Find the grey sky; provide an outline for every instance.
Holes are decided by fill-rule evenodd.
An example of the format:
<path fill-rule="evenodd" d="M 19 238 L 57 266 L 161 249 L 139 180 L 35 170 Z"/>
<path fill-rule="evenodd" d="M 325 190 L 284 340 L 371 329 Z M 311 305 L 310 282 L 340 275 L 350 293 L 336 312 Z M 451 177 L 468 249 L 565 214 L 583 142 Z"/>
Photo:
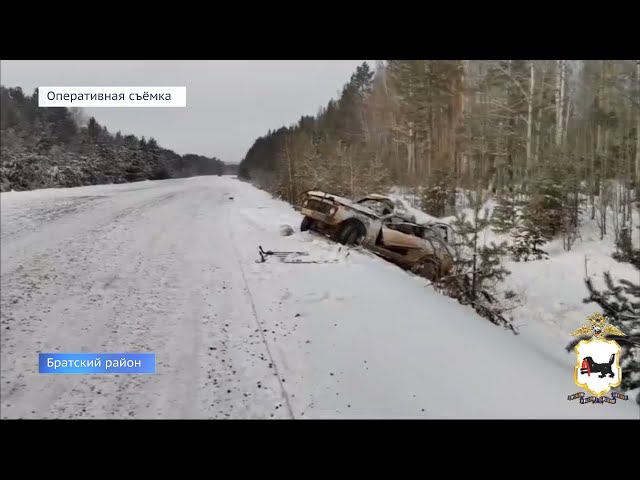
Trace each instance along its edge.
<path fill-rule="evenodd" d="M 119 130 L 126 134 L 156 138 L 161 146 L 172 149 L 181 154 L 190 153 L 215 156 L 228 163 L 236 163 L 241 160 L 256 138 L 273 129 L 296 122 L 303 115 L 313 115 L 332 98 L 336 97 L 355 69 L 363 60 L 301 60 L 251 61 L 243 60 L 207 61 L 166 60 L 142 61 L 133 60 L 113 61 L 98 60 L 82 61 L 67 61 L 1 60 L 0 81 L 6 87 L 20 86 L 30 95 L 37 86 L 187 86 L 187 108 L 85 108 L 87 115 L 92 115 L 113 134 Z M 369 61 L 371 68 L 375 67 L 374 61 Z"/>

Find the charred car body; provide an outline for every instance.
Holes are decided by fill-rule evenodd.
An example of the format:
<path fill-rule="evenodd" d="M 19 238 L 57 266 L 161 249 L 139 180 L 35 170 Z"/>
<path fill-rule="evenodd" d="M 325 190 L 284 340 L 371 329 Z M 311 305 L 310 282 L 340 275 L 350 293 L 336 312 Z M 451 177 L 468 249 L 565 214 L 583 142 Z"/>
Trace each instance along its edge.
<path fill-rule="evenodd" d="M 301 197 L 301 212 L 304 216 L 301 226 L 301 231 L 312 230 L 324 234 L 343 244 L 350 245 L 361 245 L 376 254 L 401 267 L 433 280 L 449 274 L 453 267 L 453 254 L 448 243 L 452 233 L 449 226 L 445 224 L 418 224 L 415 217 L 408 212 L 401 204 L 386 196 L 374 194 L 366 196 L 354 202 L 346 198 L 320 191 L 307 191 Z"/>

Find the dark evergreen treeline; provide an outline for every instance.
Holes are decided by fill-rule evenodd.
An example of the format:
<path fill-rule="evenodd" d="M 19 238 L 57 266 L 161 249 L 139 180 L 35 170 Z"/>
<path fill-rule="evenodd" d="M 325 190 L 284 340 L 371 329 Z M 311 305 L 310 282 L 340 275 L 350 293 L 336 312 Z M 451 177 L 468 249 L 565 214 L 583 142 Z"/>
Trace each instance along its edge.
<path fill-rule="evenodd" d="M 97 184 L 120 183 L 194 176 L 224 174 L 228 169 L 221 160 L 193 154 L 180 155 L 171 150 L 160 147 L 155 139 L 117 133 L 112 134 L 92 117 L 85 121 L 81 110 L 62 108 L 39 108 L 37 94 L 25 95 L 20 87 L 12 88 L 0 87 L 0 157 L 1 161 L 0 186 L 1 191 L 67 187 Z"/>

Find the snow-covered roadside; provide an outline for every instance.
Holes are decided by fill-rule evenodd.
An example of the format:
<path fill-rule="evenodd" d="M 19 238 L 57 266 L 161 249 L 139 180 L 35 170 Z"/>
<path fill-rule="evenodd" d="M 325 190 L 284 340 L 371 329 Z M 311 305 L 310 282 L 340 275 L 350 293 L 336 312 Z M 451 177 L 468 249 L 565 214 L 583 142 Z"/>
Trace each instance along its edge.
<path fill-rule="evenodd" d="M 549 329 L 543 323 L 536 329 L 530 328 L 517 337 L 477 316 L 474 312 L 434 292 L 426 283 L 377 258 L 353 251 L 344 261 L 322 265 L 250 264 L 257 246 L 252 231 L 262 229 L 259 239 L 265 249 L 309 251 L 319 258 L 343 258 L 338 246 L 306 231 L 287 238 L 279 236 L 279 225 L 285 223 L 297 226 L 302 218 L 289 205 L 272 199 L 264 192 L 236 190 L 234 212 L 244 219 L 244 225 L 236 223 L 234 235 L 248 265 L 251 291 L 269 331 L 288 323 L 294 327 L 286 342 L 277 341 L 276 351 L 289 371 L 286 381 L 299 399 L 293 402 L 296 410 L 312 416 L 347 416 L 351 417 L 418 416 L 443 418 L 506 417 L 591 417 L 595 412 L 582 410 L 565 399 L 577 389 L 572 380 L 574 357 L 563 350 L 570 333 Z M 637 406 L 618 406 L 619 411 L 599 412 L 604 415 L 638 415 Z M 509 401 L 507 390 L 517 396 L 519 400 Z M 475 365 L 487 366 L 478 372 L 469 367 Z M 314 396 L 303 400 L 308 391 L 315 391 Z"/>
<path fill-rule="evenodd" d="M 511 273 L 500 287 L 504 291 L 512 290 L 518 294 L 522 307 L 515 312 L 516 323 L 524 329 L 544 322 L 559 334 L 574 330 L 584 323 L 585 318 L 599 309 L 596 304 L 586 304 L 581 301 L 588 295 L 584 280 L 588 275 L 597 288 L 604 286 L 603 273 L 609 271 L 615 279 L 628 279 L 634 282 L 640 281 L 640 275 L 636 269 L 628 263 L 617 261 L 610 256 L 615 250 L 615 245 L 613 232 L 601 239 L 597 221 L 590 219 L 589 214 L 582 214 L 580 220 L 580 236 L 569 251 L 564 251 L 562 239 L 558 239 L 541 246 L 549 255 L 549 259 L 524 262 L 516 262 L 506 257 L 504 265 Z M 489 226 L 479 236 L 480 244 L 499 243 L 505 241 L 509 244 L 511 240 L 510 236 L 495 234 Z M 443 222 L 451 224 L 455 218 L 449 217 L 438 219 L 409 206 L 407 207 L 423 222 Z M 483 206 L 480 215 L 492 214 L 496 202 L 490 198 Z M 632 232 L 634 244 L 640 244 L 639 231 L 636 229 Z M 470 220 L 473 215 L 473 210 L 466 208 L 461 210 Z M 640 224 L 640 217 L 634 211 L 634 225 Z M 609 225 L 612 225 L 612 213 L 610 212 Z M 396 194 L 397 199 L 402 200 L 402 195 Z"/>
<path fill-rule="evenodd" d="M 2 417 L 71 417 L 204 418 L 638 418 L 638 407 L 632 401 L 609 405 L 580 405 L 566 398 L 578 390 L 573 381 L 573 357 L 562 350 L 568 336 L 540 322 L 538 329 L 525 328 L 520 337 L 493 325 L 469 309 L 433 291 L 425 282 L 372 255 L 346 250 L 310 232 L 299 232 L 300 215 L 292 207 L 245 183 L 223 176 L 130 185 L 2 194 Z M 154 376 L 66 376 L 37 374 L 37 351 L 155 351 L 160 368 Z M 273 258 L 257 264 L 259 244 L 265 249 L 306 251 L 313 260 L 338 260 L 319 264 L 283 264 Z M 95 197 L 84 201 L 70 210 L 65 206 L 71 197 Z M 293 225 L 295 233 L 284 238 L 280 233 L 281 224 Z"/>
<path fill-rule="evenodd" d="M 562 339 L 565 345 L 569 343 L 567 335 L 584 324 L 587 316 L 600 311 L 598 304 L 582 302 L 588 295 L 584 280 L 588 275 L 596 288 L 604 288 L 603 272 L 610 272 L 614 280 L 627 279 L 633 282 L 640 282 L 640 273 L 628 263 L 615 261 L 611 255 L 615 250 L 615 239 L 612 231 L 601 240 L 598 222 L 585 213 L 580 216 L 580 236 L 569 251 L 564 251 L 562 239 L 558 239 L 541 246 L 549 255 L 549 259 L 523 262 L 516 262 L 506 257 L 504 265 L 510 273 L 499 287 L 502 292 L 512 291 L 516 293 L 520 307 L 512 312 L 515 324 L 527 339 L 527 331 L 544 340 L 540 343 L 550 343 L 554 345 L 551 355 L 558 355 L 558 339 Z M 410 206 L 410 198 L 403 194 L 401 189 L 396 188 L 392 196 L 404 202 L 420 221 L 453 223 L 455 217 L 435 218 Z M 479 235 L 480 244 L 511 242 L 509 235 L 500 235 L 487 228 Z M 488 199 L 481 210 L 481 215 L 492 214 L 496 201 Z M 635 227 L 632 233 L 634 244 L 640 244 L 640 233 Z M 461 207 L 460 212 L 466 214 L 470 220 L 473 216 L 473 210 Z M 640 217 L 634 211 L 634 225 L 640 224 Z M 609 211 L 608 224 L 613 226 L 613 213 Z M 630 395 L 635 396 L 638 391 L 633 391 Z M 532 345 L 535 349 L 537 339 Z"/>

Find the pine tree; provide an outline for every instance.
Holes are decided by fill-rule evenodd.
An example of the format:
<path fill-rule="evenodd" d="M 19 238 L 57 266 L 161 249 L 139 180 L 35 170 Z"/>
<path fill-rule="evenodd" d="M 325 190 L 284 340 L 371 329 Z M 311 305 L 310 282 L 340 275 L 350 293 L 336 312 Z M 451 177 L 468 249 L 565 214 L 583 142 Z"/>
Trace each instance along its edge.
<path fill-rule="evenodd" d="M 570 250 L 578 235 L 579 220 L 582 209 L 580 200 L 580 196 L 582 192 L 577 171 L 574 165 L 549 161 L 542 165 L 537 175 L 532 181 L 530 200 L 522 208 L 519 220 L 516 224 L 513 236 L 514 241 L 510 251 L 515 261 L 547 258 L 548 254 L 539 247 L 562 233 L 564 250 Z"/>
<path fill-rule="evenodd" d="M 149 178 L 152 180 L 161 180 L 170 178 L 168 166 L 162 162 L 161 151 L 156 140 L 152 136 L 147 143 L 146 150 L 147 161 L 150 171 Z"/>
<path fill-rule="evenodd" d="M 90 117 L 87 127 L 87 132 L 89 137 L 93 142 L 97 142 L 99 138 L 100 134 L 100 127 L 95 118 L 96 117 Z"/>
<path fill-rule="evenodd" d="M 610 337 L 620 344 L 622 351 L 621 355 L 622 381 L 620 387 L 623 391 L 632 390 L 640 387 L 640 284 L 636 284 L 624 279 L 620 280 L 616 286 L 610 274 L 606 272 L 604 276 L 606 288 L 602 291 L 598 291 L 594 286 L 590 277 L 585 280 L 589 295 L 583 302 L 588 303 L 597 303 L 603 311 L 603 315 L 608 317 L 610 323 L 619 328 L 626 335 L 623 337 Z M 573 349 L 579 339 L 567 346 L 568 351 Z M 640 404 L 640 392 L 636 398 L 637 403 Z"/>
<path fill-rule="evenodd" d="M 513 243 L 508 249 L 514 261 L 528 261 L 533 259 L 540 260 L 548 257 L 548 253 L 541 248 L 547 241 L 543 234 L 543 227 L 540 222 L 531 216 L 531 211 L 527 210 L 522 220 L 517 223 L 512 235 Z"/>
<path fill-rule="evenodd" d="M 563 181 L 562 172 L 556 163 L 548 162 L 543 167 L 538 177 L 534 179 L 532 186 L 532 191 L 529 203 L 524 207 L 523 215 L 539 226 L 539 233 L 546 240 L 552 240 L 557 234 L 561 232 L 564 220 L 564 208 Z"/>
<path fill-rule="evenodd" d="M 440 169 L 429 177 L 426 185 L 421 190 L 421 207 L 425 212 L 438 218 L 443 217 L 447 214 L 447 206 L 452 203 L 452 197 L 455 197 L 455 179 L 451 171 Z"/>
<path fill-rule="evenodd" d="M 627 225 L 622 227 L 620 231 L 619 237 L 616 242 L 616 250 L 611 256 L 618 261 L 630 263 L 637 268 L 640 269 L 640 248 L 634 248 L 630 227 Z"/>
<path fill-rule="evenodd" d="M 494 232 L 500 234 L 506 234 L 511 232 L 519 225 L 519 208 L 522 204 L 518 200 L 515 188 L 511 187 L 500 196 L 498 202 L 494 208 L 491 218 L 491 227 Z"/>
<path fill-rule="evenodd" d="M 470 305 L 482 316 L 488 319 L 495 324 L 505 326 L 517 334 L 517 330 L 504 315 L 505 307 L 498 301 L 496 289 L 498 284 L 506 278 L 510 273 L 502 264 L 502 259 L 506 252 L 506 243 L 497 244 L 493 241 L 488 245 L 479 245 L 479 234 L 490 225 L 489 215 L 486 210 L 482 216 L 480 211 L 481 203 L 477 194 L 475 199 L 471 199 L 474 206 L 473 218 L 469 220 L 464 213 L 457 215 L 453 226 L 460 241 L 454 246 L 456 255 L 454 272 L 437 283 L 436 288 L 449 296 L 457 299 L 461 304 Z"/>

